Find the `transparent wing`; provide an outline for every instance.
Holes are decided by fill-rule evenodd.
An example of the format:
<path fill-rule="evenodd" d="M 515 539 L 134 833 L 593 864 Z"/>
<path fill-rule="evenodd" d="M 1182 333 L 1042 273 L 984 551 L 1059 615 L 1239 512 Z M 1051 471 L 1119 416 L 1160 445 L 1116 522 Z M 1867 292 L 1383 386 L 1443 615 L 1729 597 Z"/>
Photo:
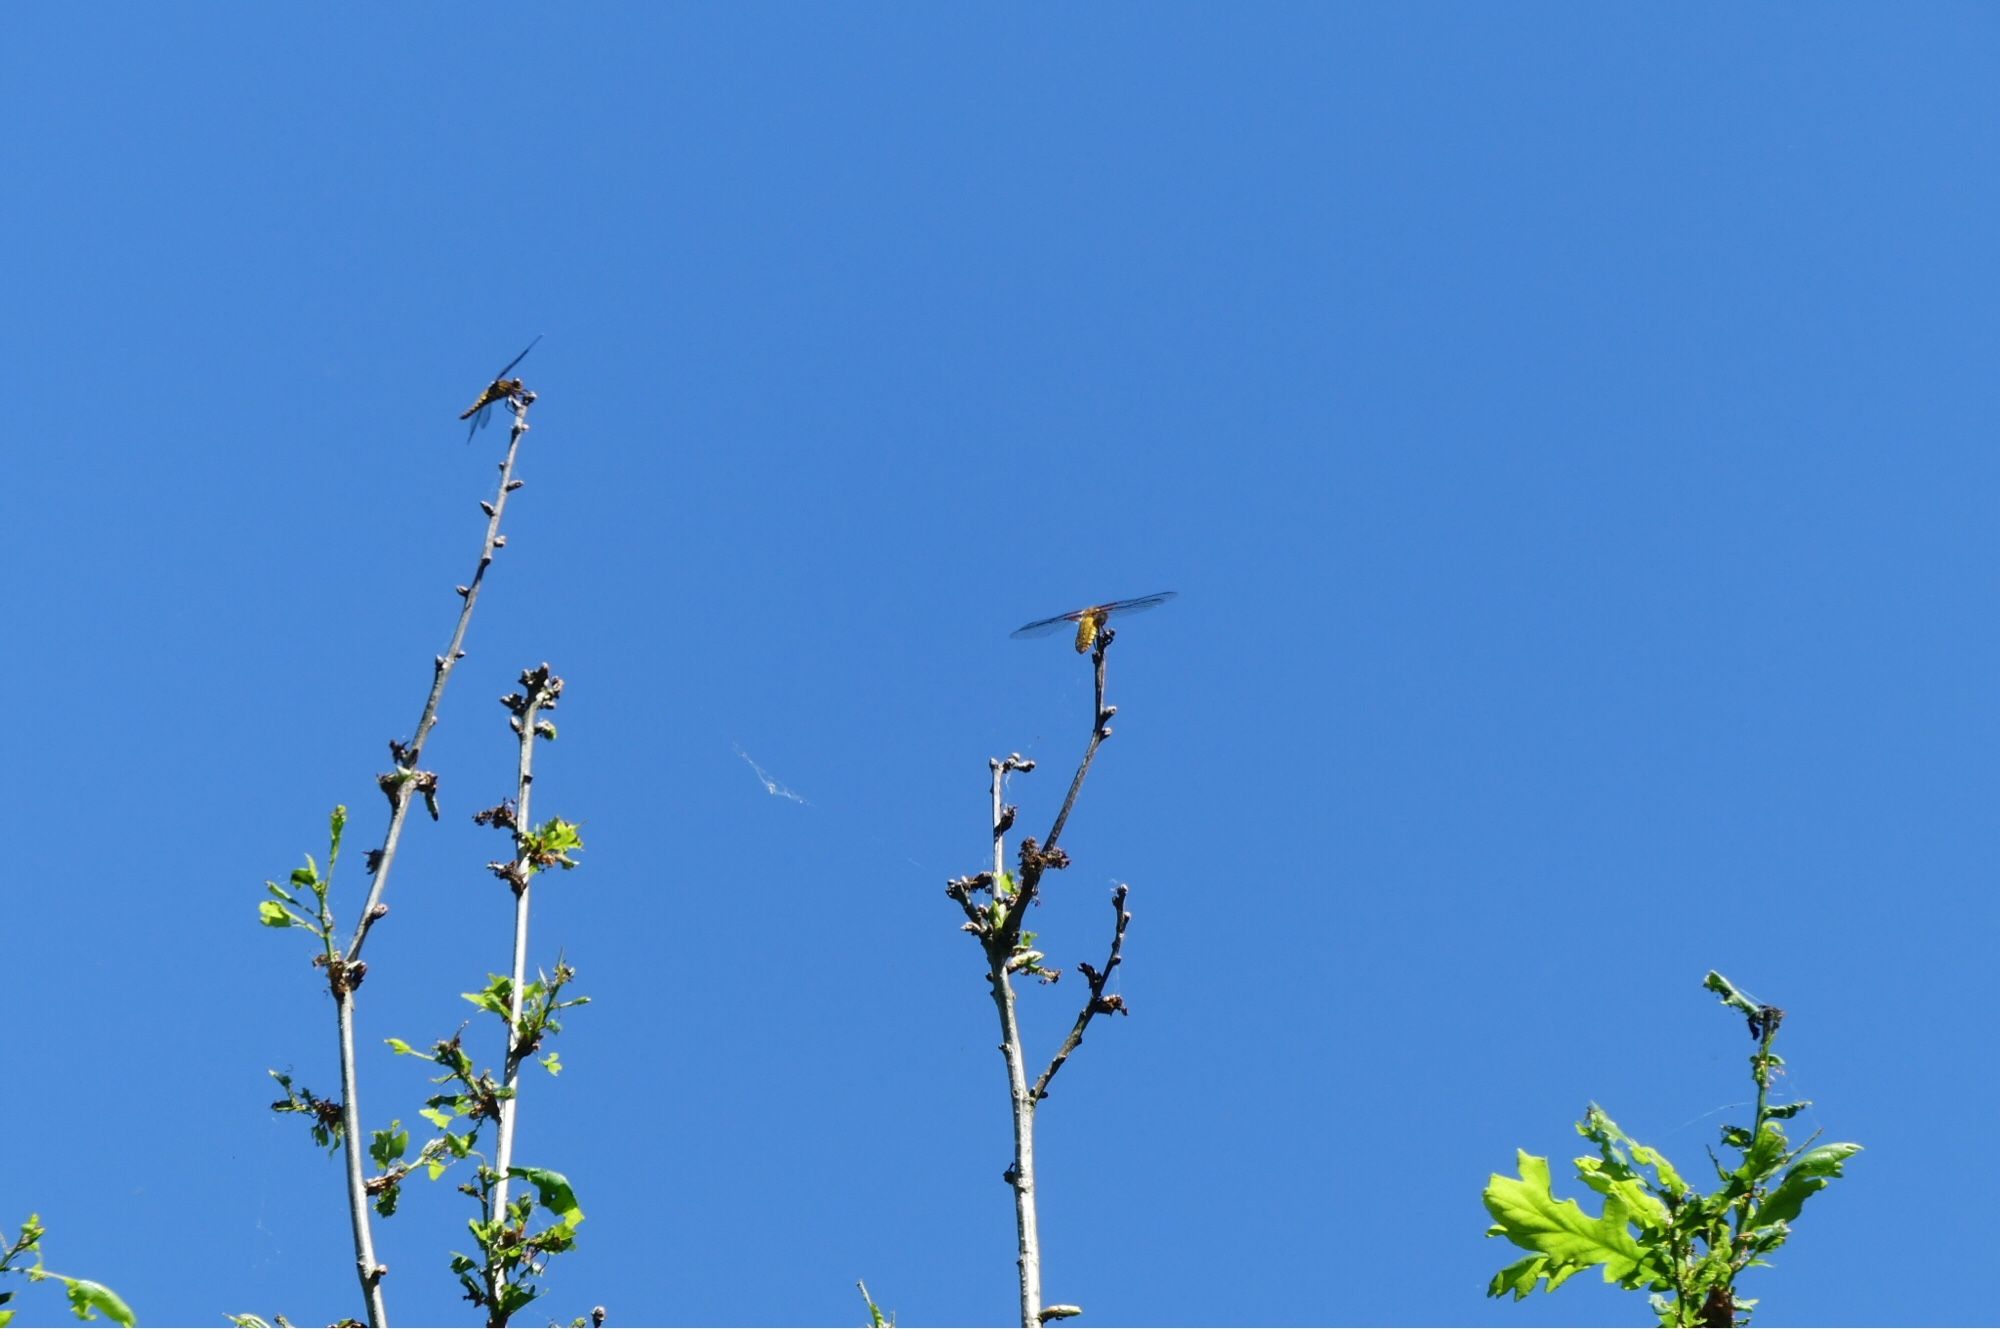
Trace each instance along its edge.
<path fill-rule="evenodd" d="M 1138 612 L 1156 607 L 1176 597 L 1177 592 L 1168 591 L 1150 595 L 1112 602 L 1100 608 L 1109 614 L 1128 614 Z"/>
<path fill-rule="evenodd" d="M 1029 638 L 1049 635 L 1059 629 L 1077 622 L 1082 616 L 1084 611 L 1073 612 L 1033 622 L 1018 629 L 1009 635 L 1013 638 Z"/>
<path fill-rule="evenodd" d="M 491 412 L 492 402 L 480 408 L 472 414 L 466 442 L 470 443 L 477 432 L 487 424 Z"/>
<path fill-rule="evenodd" d="M 536 338 L 493 377 L 497 380 L 505 379 L 510 371 L 538 344 L 544 334 L 537 334 Z"/>

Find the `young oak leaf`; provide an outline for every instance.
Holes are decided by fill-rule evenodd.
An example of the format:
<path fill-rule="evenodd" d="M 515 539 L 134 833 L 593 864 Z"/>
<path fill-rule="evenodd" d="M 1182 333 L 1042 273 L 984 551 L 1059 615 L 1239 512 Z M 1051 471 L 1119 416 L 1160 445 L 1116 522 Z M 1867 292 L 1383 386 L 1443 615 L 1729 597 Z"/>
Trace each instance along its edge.
<path fill-rule="evenodd" d="M 1746 1227 L 1760 1227 L 1795 1220 L 1807 1199 L 1825 1187 L 1831 1179 L 1842 1175 L 1845 1161 L 1863 1148 L 1855 1143 L 1833 1143 L 1815 1147 L 1801 1154 L 1748 1220 Z"/>
<path fill-rule="evenodd" d="M 1551 1290 L 1585 1268 L 1603 1264 L 1605 1281 L 1628 1287 L 1649 1286 L 1662 1277 L 1649 1252 L 1629 1230 L 1633 1218 L 1623 1197 L 1615 1191 L 1605 1195 L 1605 1214 L 1594 1219 L 1572 1200 L 1557 1201 L 1552 1194 L 1548 1159 L 1517 1150 L 1519 1178 L 1492 1174 L 1481 1198 L 1496 1221 L 1486 1235 L 1504 1237 L 1536 1255 L 1496 1274 L 1487 1294 L 1492 1297 L 1512 1289 L 1518 1301 L 1543 1278 Z"/>

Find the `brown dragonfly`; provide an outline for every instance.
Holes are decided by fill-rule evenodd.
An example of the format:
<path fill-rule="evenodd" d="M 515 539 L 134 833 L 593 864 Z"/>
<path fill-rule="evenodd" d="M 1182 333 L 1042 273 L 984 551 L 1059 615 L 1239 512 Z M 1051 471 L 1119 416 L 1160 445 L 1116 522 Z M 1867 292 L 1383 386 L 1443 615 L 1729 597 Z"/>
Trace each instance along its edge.
<path fill-rule="evenodd" d="M 1153 608 L 1176 597 L 1177 592 L 1169 591 L 1140 597 L 1120 600 L 1092 606 L 1027 624 L 1010 634 L 1014 639 L 1046 636 L 1068 624 L 1076 625 L 1075 648 L 1079 654 L 1089 650 L 1112 614 L 1129 614 Z"/>
<path fill-rule="evenodd" d="M 539 333 L 536 338 L 504 367 L 499 372 L 474 402 L 459 418 L 472 420 L 467 439 L 468 444 L 476 432 L 487 424 L 490 416 L 490 408 L 496 403 L 509 400 L 522 392 L 525 385 L 520 378 L 508 379 L 508 375 L 543 337 Z"/>

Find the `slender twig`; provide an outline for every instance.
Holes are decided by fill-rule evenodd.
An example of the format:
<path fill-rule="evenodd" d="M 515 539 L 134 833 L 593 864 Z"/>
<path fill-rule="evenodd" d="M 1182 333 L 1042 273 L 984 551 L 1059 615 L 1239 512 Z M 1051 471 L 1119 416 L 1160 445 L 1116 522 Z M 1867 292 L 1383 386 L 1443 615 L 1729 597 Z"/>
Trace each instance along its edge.
<path fill-rule="evenodd" d="M 489 1193 L 488 1221 L 497 1225 L 505 1221 L 515 1136 L 520 1066 L 533 1045 L 522 1038 L 532 877 L 538 868 L 530 839 L 534 829 L 531 817 L 532 767 L 539 712 L 556 707 L 564 683 L 544 664 L 521 675 L 522 692 L 503 699 L 515 716 L 511 723 L 519 735 L 514 837 L 517 855 L 506 873 L 515 894 L 515 921 L 504 1082 L 507 1093 L 500 1098 L 494 1168 L 496 1175 Z M 489 1295 L 489 1326 L 503 1326 L 508 1321 L 502 1311 L 507 1270 L 496 1257 L 486 1271 Z"/>
<path fill-rule="evenodd" d="M 1115 706 L 1107 707 L 1104 700 L 1106 659 L 1109 647 L 1116 635 L 1114 630 L 1107 627 L 1099 629 L 1093 653 L 1095 684 L 1095 718 L 1093 732 L 1085 754 L 1074 777 L 1065 801 L 1044 843 L 1045 850 L 1055 847 L 1076 800 L 1085 777 L 1098 748 L 1112 733 L 1108 723 L 1117 711 Z"/>
<path fill-rule="evenodd" d="M 1009 978 L 1010 946 L 989 945 L 989 981 L 999 1015 L 1003 1038 L 1001 1048 L 1007 1064 L 1015 1154 L 1005 1177 L 1014 1192 L 1017 1223 L 1020 1310 L 1024 1329 L 1040 1329 L 1041 1271 L 1033 1132 L 1035 1100 L 1026 1080 L 1025 1052 L 1017 1019 L 1015 993 Z"/>
<path fill-rule="evenodd" d="M 1122 962 L 1122 945 L 1131 916 L 1124 907 L 1129 891 L 1128 884 L 1119 883 L 1113 892 L 1112 901 L 1116 921 L 1108 960 L 1100 972 L 1086 963 L 1078 965 L 1088 981 L 1089 994 L 1068 1036 L 1034 1086 L 1033 1095 L 1037 1103 L 1046 1098 L 1049 1084 L 1071 1054 L 1081 1043 L 1088 1024 L 1096 1013 L 1127 1013 L 1123 999 L 1115 994 L 1107 998 L 1103 991 L 1112 973 Z"/>
<path fill-rule="evenodd" d="M 348 1198 L 357 1269 L 371 1327 L 387 1325 L 386 1307 L 380 1285 L 388 1267 L 379 1263 L 375 1253 L 363 1161 L 354 1036 L 355 1011 L 353 990 L 347 978 L 346 966 L 337 960 L 333 986 L 336 1003 L 342 1090 L 343 1143 Z"/>
<path fill-rule="evenodd" d="M 412 793 L 423 775 L 417 768 L 422 748 L 436 720 L 444 689 L 456 664 L 465 654 L 462 648 L 483 581 L 497 551 L 506 544 L 501 525 L 508 496 L 523 483 L 513 477 L 521 440 L 528 430 L 527 409 L 535 395 L 527 392 L 509 400 L 514 419 L 508 450 L 499 466 L 500 482 L 494 501 L 480 505 L 489 518 L 475 572 L 467 585 L 457 588 L 462 600 L 461 611 L 447 651 L 434 659 L 434 679 L 410 744 L 391 743 L 398 780 L 390 796 L 392 810 L 388 832 L 375 864 L 371 889 L 346 956 L 350 962 L 359 958 L 369 932 L 381 914 L 375 909 L 386 889 Z"/>
<path fill-rule="evenodd" d="M 434 808 L 436 777 L 417 768 L 422 746 L 435 723 L 443 692 L 457 661 L 464 657 L 463 646 L 477 597 L 495 553 L 506 541 L 499 529 L 508 495 L 522 483 L 512 477 L 521 441 L 528 429 L 526 414 L 534 394 L 523 392 L 508 400 L 514 419 L 507 454 L 499 466 L 500 482 L 494 502 L 480 504 L 489 517 L 476 570 L 468 586 L 459 588 L 462 609 L 446 653 L 435 658 L 433 681 L 411 743 L 391 743 L 396 770 L 381 781 L 392 808 L 382 849 L 372 857 L 373 882 L 345 956 L 328 961 L 329 981 L 336 1003 L 342 1090 L 342 1116 L 348 1196 L 358 1274 L 371 1327 L 387 1325 L 386 1305 L 379 1285 L 388 1268 L 376 1260 L 366 1185 L 354 1037 L 354 992 L 367 972 L 359 956 L 372 927 L 388 910 L 382 902 L 413 793 L 421 792 Z"/>
<path fill-rule="evenodd" d="M 992 830 L 993 876 L 997 882 L 1004 873 L 1004 845 L 1005 835 L 1015 821 L 1016 809 L 1003 803 L 1005 778 L 1013 771 L 1029 772 L 1035 769 L 1035 762 L 1015 752 L 1004 758 L 989 758 L 989 765 L 992 775 L 991 799 L 992 809 Z"/>
<path fill-rule="evenodd" d="M 1109 723 L 1118 709 L 1105 703 L 1105 674 L 1108 649 L 1117 634 L 1107 627 L 1098 631 L 1093 652 L 1095 684 L 1092 734 L 1063 804 L 1044 843 L 1037 847 L 1032 840 L 1024 841 L 1021 854 L 1021 878 L 1015 895 L 1008 908 L 1005 929 L 1017 933 L 1027 909 L 1033 902 L 1042 874 L 1047 868 L 1065 866 L 1068 860 L 1058 849 L 1057 844 L 1099 747 L 1112 733 Z"/>

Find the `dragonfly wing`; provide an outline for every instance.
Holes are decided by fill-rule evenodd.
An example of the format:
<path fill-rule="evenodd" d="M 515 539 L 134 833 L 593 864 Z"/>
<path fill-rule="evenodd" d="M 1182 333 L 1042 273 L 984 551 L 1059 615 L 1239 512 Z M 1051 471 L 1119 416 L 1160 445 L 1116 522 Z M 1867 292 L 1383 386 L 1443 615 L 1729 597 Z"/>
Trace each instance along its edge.
<path fill-rule="evenodd" d="M 1028 624 L 1009 634 L 1015 638 L 1038 637 L 1048 635 L 1067 625 L 1078 623 L 1089 615 L 1102 620 L 1114 614 L 1127 614 L 1152 608 L 1175 598 L 1176 592 L 1168 591 L 1088 607 Z"/>
<path fill-rule="evenodd" d="M 1112 602 L 1102 607 L 1108 613 L 1128 614 L 1153 608 L 1175 598 L 1178 593 L 1171 591 L 1167 591 L 1150 595 Z"/>
<path fill-rule="evenodd" d="M 1045 636 L 1075 623 L 1081 615 L 1081 610 L 1029 623 L 1009 634 L 1011 638 L 1029 638 Z"/>
<path fill-rule="evenodd" d="M 494 376 L 496 380 L 504 380 L 508 374 L 539 342 L 544 334 L 539 334 L 525 348 Z"/>

